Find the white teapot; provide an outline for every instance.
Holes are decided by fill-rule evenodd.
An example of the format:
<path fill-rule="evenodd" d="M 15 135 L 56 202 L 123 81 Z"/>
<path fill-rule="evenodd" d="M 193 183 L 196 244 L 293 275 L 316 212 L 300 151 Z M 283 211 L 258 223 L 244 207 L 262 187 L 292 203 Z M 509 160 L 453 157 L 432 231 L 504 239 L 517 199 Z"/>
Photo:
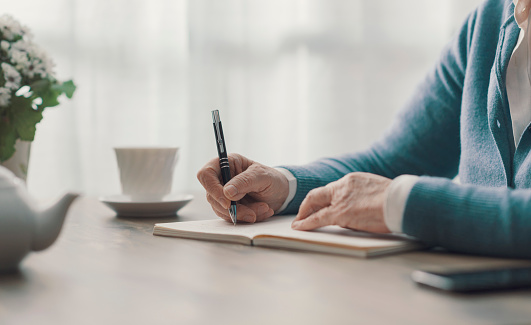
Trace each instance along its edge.
<path fill-rule="evenodd" d="M 72 193 L 66 194 L 57 202 L 48 208 L 43 210 L 39 209 L 29 195 L 23 182 L 7 169 L 0 165 L 0 272 L 16 269 L 21 260 L 31 251 L 39 251 L 47 248 L 56 240 L 62 227 L 65 216 L 71 204 L 79 195 Z"/>

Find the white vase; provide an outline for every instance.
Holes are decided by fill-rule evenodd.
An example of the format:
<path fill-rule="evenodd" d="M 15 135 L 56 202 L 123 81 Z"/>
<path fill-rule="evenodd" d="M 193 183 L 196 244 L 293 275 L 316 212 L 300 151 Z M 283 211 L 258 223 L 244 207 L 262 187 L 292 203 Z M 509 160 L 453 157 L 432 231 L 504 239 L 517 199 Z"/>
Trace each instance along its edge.
<path fill-rule="evenodd" d="M 25 141 L 17 140 L 15 144 L 15 152 L 12 157 L 0 164 L 5 167 L 11 171 L 19 178 L 20 178 L 26 182 L 27 176 L 31 146 L 31 142 Z"/>

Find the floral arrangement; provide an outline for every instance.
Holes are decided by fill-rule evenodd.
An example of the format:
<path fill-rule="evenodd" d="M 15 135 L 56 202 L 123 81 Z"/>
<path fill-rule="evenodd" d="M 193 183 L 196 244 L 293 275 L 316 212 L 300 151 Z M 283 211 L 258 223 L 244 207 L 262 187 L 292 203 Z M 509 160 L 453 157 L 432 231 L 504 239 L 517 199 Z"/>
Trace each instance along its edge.
<path fill-rule="evenodd" d="M 53 70 L 54 64 L 44 51 L 32 41 L 33 37 L 27 27 L 23 26 L 10 15 L 1 15 L 0 20 L 0 163 L 8 159 L 15 153 L 15 142 L 19 139 L 25 141 L 33 141 L 36 130 L 36 124 L 42 120 L 44 108 L 56 106 L 59 104 L 58 98 L 64 94 L 71 99 L 76 87 L 72 81 L 60 82 L 56 79 Z"/>

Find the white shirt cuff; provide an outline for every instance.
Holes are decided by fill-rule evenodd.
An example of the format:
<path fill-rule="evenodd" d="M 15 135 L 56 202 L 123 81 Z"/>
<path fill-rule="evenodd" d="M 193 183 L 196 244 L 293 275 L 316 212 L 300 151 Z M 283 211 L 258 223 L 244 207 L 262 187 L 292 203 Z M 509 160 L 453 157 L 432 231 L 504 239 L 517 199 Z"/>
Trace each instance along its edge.
<path fill-rule="evenodd" d="M 295 196 L 297 189 L 297 181 L 293 174 L 288 170 L 284 168 L 275 168 L 276 170 L 280 172 L 287 178 L 289 186 L 289 193 L 286 199 L 282 205 L 275 213 L 276 214 L 280 213 L 285 210 L 288 205 L 293 199 Z"/>
<path fill-rule="evenodd" d="M 412 175 L 401 175 L 392 181 L 387 190 L 387 196 L 384 205 L 384 218 L 386 225 L 389 229 L 391 231 L 395 233 L 402 233 L 402 224 L 406 203 L 409 195 L 412 189 L 419 177 Z"/>

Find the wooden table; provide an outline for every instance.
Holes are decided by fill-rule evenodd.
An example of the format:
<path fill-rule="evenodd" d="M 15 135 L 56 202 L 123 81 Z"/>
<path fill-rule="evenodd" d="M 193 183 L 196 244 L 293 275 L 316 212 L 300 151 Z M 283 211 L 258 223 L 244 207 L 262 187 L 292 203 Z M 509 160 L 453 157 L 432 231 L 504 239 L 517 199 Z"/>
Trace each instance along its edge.
<path fill-rule="evenodd" d="M 447 294 L 417 286 L 410 279 L 411 271 L 418 268 L 469 267 L 529 262 L 447 254 L 442 252 L 416 252 L 366 260 L 354 258 L 152 236 L 153 223 L 215 218 L 201 194 L 174 218 L 158 219 L 121 219 L 94 198 L 81 198 L 73 205 L 59 239 L 50 249 L 40 253 L 33 253 L 25 259 L 19 273 L 0 276 L 0 324 L 301 324 L 514 324 L 531 322 L 531 290 L 470 295 Z"/>

